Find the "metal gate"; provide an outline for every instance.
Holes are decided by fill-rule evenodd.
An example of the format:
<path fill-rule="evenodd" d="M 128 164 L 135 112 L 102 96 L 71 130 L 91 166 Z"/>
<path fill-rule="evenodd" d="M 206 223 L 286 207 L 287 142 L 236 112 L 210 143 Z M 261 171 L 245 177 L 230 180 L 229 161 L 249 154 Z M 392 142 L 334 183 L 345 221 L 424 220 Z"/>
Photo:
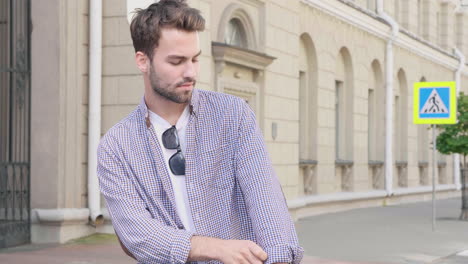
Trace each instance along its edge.
<path fill-rule="evenodd" d="M 0 0 L 0 248 L 9 247 L 30 242 L 30 0 Z"/>

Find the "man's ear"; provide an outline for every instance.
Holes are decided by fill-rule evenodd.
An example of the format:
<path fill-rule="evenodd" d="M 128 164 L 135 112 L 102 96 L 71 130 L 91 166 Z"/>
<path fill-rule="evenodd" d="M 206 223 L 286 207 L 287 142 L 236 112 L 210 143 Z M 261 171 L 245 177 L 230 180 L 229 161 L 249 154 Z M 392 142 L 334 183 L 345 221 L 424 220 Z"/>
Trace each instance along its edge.
<path fill-rule="evenodd" d="M 150 62 L 148 56 L 143 53 L 144 52 L 138 51 L 135 55 L 135 59 L 137 66 L 140 70 L 141 72 L 146 73 L 149 71 Z"/>

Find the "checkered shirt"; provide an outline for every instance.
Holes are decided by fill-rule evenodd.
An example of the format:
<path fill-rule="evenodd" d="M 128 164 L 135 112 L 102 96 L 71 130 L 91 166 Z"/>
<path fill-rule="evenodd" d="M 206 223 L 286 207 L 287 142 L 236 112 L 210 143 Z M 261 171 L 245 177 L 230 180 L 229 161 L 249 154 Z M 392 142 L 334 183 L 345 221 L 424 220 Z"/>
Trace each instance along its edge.
<path fill-rule="evenodd" d="M 156 134 L 149 120 L 148 110 L 144 101 L 127 117 L 111 128 L 101 140 L 98 150 L 98 175 L 101 191 L 105 198 L 115 231 L 125 246 L 137 259 L 140 263 L 186 263 L 190 249 L 190 239 L 194 235 L 254 241 L 268 253 L 267 263 L 300 263 L 304 251 L 299 245 L 293 222 L 289 214 L 284 196 L 267 154 L 261 131 L 256 123 L 254 114 L 250 107 L 240 98 L 220 93 L 197 90 L 193 91 L 190 107 L 191 112 L 186 135 L 186 182 L 191 211 L 196 229 L 196 234 L 186 231 L 177 213 L 173 188 Z M 207 263 L 221 263 L 216 260 Z"/>

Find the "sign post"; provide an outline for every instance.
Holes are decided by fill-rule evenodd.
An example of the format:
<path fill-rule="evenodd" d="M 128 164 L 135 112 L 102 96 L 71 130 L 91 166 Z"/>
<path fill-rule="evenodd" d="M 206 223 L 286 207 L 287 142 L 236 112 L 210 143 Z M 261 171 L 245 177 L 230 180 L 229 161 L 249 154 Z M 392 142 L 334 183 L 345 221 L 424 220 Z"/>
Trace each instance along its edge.
<path fill-rule="evenodd" d="M 413 119 L 415 124 L 428 124 L 432 125 L 433 150 L 432 167 L 432 230 L 435 231 L 436 221 L 436 206 L 435 202 L 436 180 L 436 129 L 435 124 L 454 124 L 457 122 L 456 115 L 457 110 L 456 105 L 456 86 L 455 82 L 419 82 L 414 84 L 414 92 Z"/>

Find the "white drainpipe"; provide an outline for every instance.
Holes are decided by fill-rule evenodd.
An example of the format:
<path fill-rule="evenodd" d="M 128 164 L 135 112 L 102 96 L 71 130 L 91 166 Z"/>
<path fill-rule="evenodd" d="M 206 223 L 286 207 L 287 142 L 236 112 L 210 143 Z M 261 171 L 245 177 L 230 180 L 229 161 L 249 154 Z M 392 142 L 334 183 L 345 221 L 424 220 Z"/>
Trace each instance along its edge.
<path fill-rule="evenodd" d="M 103 223 L 104 219 L 101 211 L 100 198 L 100 194 L 97 176 L 97 149 L 100 138 L 101 122 L 101 78 L 102 56 L 102 0 L 89 0 L 90 8 L 90 18 L 89 29 L 90 33 L 89 46 L 89 92 L 88 137 L 88 205 L 90 213 L 90 221 L 92 225 L 98 225 Z"/>
<path fill-rule="evenodd" d="M 399 25 L 392 17 L 385 13 L 383 5 L 383 0 L 376 0 L 377 10 L 378 15 L 388 24 L 392 27 L 392 34 L 387 43 L 386 50 L 386 114 L 385 127 L 386 131 L 385 136 L 385 187 L 388 196 L 392 195 L 393 191 L 392 187 L 393 181 L 393 151 L 392 147 L 393 141 L 393 75 L 394 60 L 393 49 L 393 43 L 396 38 L 399 31 Z"/>
<path fill-rule="evenodd" d="M 457 98 L 460 91 L 461 83 L 461 74 L 465 65 L 465 63 L 466 59 L 464 55 L 460 50 L 455 47 L 454 50 L 454 55 L 458 57 L 459 61 L 459 66 L 455 74 L 456 88 L 456 90 Z M 458 191 L 459 190 L 461 189 L 460 176 L 460 155 L 458 154 L 454 154 L 454 182 Z"/>

